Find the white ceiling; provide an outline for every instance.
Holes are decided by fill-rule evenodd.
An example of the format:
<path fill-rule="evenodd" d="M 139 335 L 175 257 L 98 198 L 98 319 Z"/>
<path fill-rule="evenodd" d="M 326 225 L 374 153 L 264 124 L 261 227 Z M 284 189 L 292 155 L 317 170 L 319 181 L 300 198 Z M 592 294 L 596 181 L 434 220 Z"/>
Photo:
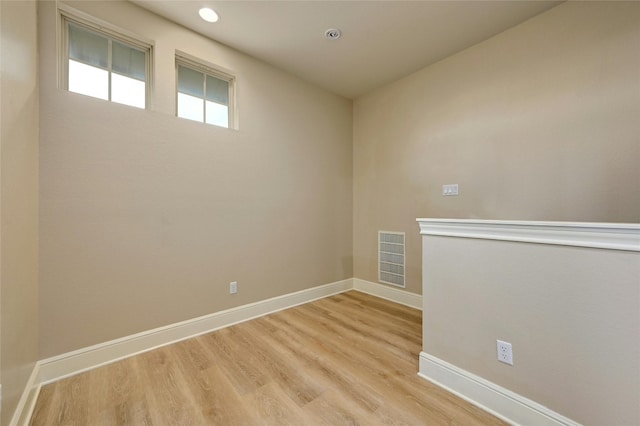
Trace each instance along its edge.
<path fill-rule="evenodd" d="M 379 1 L 346 0 L 334 1 L 293 1 L 131 0 L 136 4 L 204 35 L 262 60 L 312 83 L 349 98 L 354 98 L 384 84 L 398 79 L 484 40 L 561 3 L 557 1 L 482 1 L 401 1 L 397 0 Z M 220 20 L 212 25 L 199 18 L 197 10 L 205 5 L 219 12 Z M 342 37 L 337 40 L 327 40 L 323 34 L 328 27 L 342 29 Z"/>

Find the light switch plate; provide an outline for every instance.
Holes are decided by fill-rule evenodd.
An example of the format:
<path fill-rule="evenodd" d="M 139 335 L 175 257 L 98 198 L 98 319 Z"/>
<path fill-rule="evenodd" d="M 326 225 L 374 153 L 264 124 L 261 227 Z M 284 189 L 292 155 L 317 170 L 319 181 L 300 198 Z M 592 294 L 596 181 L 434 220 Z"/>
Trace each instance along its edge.
<path fill-rule="evenodd" d="M 459 188 L 458 184 L 446 184 L 442 186 L 442 195 L 447 196 L 455 196 L 459 195 Z"/>

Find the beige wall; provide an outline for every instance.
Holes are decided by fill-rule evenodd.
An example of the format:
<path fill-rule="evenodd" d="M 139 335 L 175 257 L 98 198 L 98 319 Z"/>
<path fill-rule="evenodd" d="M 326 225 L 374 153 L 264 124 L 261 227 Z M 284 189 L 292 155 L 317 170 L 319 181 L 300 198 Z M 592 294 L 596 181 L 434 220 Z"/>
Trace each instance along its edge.
<path fill-rule="evenodd" d="M 352 277 L 352 102 L 316 88 L 252 58 L 218 44 L 124 2 L 70 2 L 69 4 L 155 42 L 155 111 L 143 111 L 74 94 L 56 88 L 55 3 L 43 2 L 40 15 L 41 67 L 41 207 L 40 354 L 42 358 L 236 306 Z M 233 71 L 237 77 L 239 132 L 174 118 L 174 54 L 177 49 Z M 238 295 L 228 295 L 229 281 L 238 281 Z"/>
<path fill-rule="evenodd" d="M 1 1 L 0 5 L 1 29 L 0 59 L 1 63 L 0 114 L 0 220 L 0 379 L 2 386 L 2 416 L 0 423 L 8 425 L 38 356 L 38 118 L 37 39 L 37 18 L 36 3 L 32 1 L 11 2 Z"/>
<path fill-rule="evenodd" d="M 421 293 L 420 248 L 416 217 L 623 222 L 640 222 L 640 19 L 640 2 L 567 2 L 495 37 L 354 101 L 354 276 L 373 281 L 377 280 L 376 238 L 378 230 L 407 232 L 407 291 Z M 442 184 L 459 183 L 459 197 L 442 197 Z"/>
<path fill-rule="evenodd" d="M 585 425 L 640 425 L 640 304 L 640 252 L 455 238 L 424 236 L 424 264 L 425 270 L 423 324 L 423 351 L 517 393 Z M 509 366 L 496 361 L 496 338 L 513 344 L 514 366 Z"/>
<path fill-rule="evenodd" d="M 355 101 L 352 132 L 351 103 L 313 87 L 253 59 L 151 15 L 128 3 L 95 1 L 70 4 L 156 42 L 154 110 L 142 111 L 65 92 L 56 88 L 55 3 L 42 2 L 40 17 L 41 66 L 40 333 L 41 358 L 234 306 L 354 276 L 376 282 L 376 231 L 406 231 L 408 239 L 408 291 L 421 293 L 421 248 L 415 217 L 428 217 L 635 222 L 640 221 L 639 140 L 640 3 L 568 2 L 491 39 Z M 238 78 L 239 132 L 207 126 L 174 118 L 174 52 L 176 48 L 236 72 Z M 468 368 L 553 408 L 559 407 L 540 391 L 478 369 L 471 363 Z M 460 197 L 441 197 L 441 184 L 460 183 Z M 239 295 L 228 295 L 228 282 L 239 281 Z M 572 417 L 576 406 L 569 405 L 558 410 Z M 583 325 L 575 324 L 574 333 L 585 333 Z"/>

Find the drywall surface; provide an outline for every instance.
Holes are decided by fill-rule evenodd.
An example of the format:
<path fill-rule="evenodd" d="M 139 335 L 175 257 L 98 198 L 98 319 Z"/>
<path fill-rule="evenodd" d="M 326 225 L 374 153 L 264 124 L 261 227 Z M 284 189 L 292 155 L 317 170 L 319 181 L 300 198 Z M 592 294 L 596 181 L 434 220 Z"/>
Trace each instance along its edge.
<path fill-rule="evenodd" d="M 609 222 L 640 222 L 640 49 L 640 2 L 566 2 L 493 38 L 362 97 L 354 102 L 354 277 L 377 281 L 377 230 L 404 231 L 407 235 L 407 291 L 421 293 L 420 242 L 416 217 Z M 442 184 L 460 184 L 460 196 L 442 196 Z"/>
<path fill-rule="evenodd" d="M 44 2 L 40 15 L 41 57 L 41 250 L 40 313 L 42 358 L 232 307 L 352 277 L 352 102 L 314 87 L 250 57 L 198 35 L 127 2 L 67 2 L 75 8 L 154 42 L 155 81 L 152 110 L 141 110 L 78 95 L 56 87 L 56 11 L 54 2 Z M 233 72 L 237 78 L 238 130 L 231 130 L 175 118 L 175 57 L 176 49 Z M 229 295 L 229 282 L 238 281 L 238 294 Z"/>
<path fill-rule="evenodd" d="M 0 340 L 0 378 L 2 385 L 2 424 L 9 424 L 38 356 L 38 117 L 37 38 L 37 6 L 35 1 L 4 2 L 0 3 L 1 30 L 0 63 L 1 72 L 0 105 L 0 186 Z"/>
<path fill-rule="evenodd" d="M 640 341 L 640 252 L 433 236 L 424 236 L 423 351 L 429 354 L 528 398 L 582 424 L 605 425 L 631 425 L 640 423 Z M 497 362 L 496 339 L 512 343 L 514 366 Z"/>

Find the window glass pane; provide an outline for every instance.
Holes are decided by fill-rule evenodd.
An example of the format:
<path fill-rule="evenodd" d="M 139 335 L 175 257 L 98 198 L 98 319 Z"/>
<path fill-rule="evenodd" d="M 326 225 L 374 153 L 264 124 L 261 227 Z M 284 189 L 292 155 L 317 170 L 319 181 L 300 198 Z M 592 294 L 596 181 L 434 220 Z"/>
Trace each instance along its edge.
<path fill-rule="evenodd" d="M 228 127 L 228 107 L 214 102 L 206 101 L 206 123 L 215 125 L 223 127 Z"/>
<path fill-rule="evenodd" d="M 108 39 L 94 33 L 69 23 L 69 58 L 90 65 L 106 69 L 108 68 Z"/>
<path fill-rule="evenodd" d="M 112 86 L 111 101 L 124 104 L 144 109 L 145 107 L 145 83 L 146 82 L 112 73 L 112 79 L 111 84 Z"/>
<path fill-rule="evenodd" d="M 204 120 L 204 100 L 200 98 L 188 95 L 182 93 L 178 93 L 178 117 L 184 118 L 201 122 L 205 121 Z"/>
<path fill-rule="evenodd" d="M 204 74 L 200 72 L 178 65 L 178 91 L 185 94 L 195 96 L 200 98 L 204 98 Z"/>
<path fill-rule="evenodd" d="M 229 105 L 229 82 L 209 75 L 207 75 L 206 80 L 206 99 L 213 102 L 224 105 Z"/>
<path fill-rule="evenodd" d="M 128 77 L 134 78 L 143 81 L 146 79 L 146 68 L 145 53 L 138 50 L 122 44 L 116 41 L 112 41 L 112 71 Z"/>
<path fill-rule="evenodd" d="M 69 60 L 69 75 L 68 90 L 74 92 L 102 99 L 108 100 L 108 71 L 71 60 Z"/>

